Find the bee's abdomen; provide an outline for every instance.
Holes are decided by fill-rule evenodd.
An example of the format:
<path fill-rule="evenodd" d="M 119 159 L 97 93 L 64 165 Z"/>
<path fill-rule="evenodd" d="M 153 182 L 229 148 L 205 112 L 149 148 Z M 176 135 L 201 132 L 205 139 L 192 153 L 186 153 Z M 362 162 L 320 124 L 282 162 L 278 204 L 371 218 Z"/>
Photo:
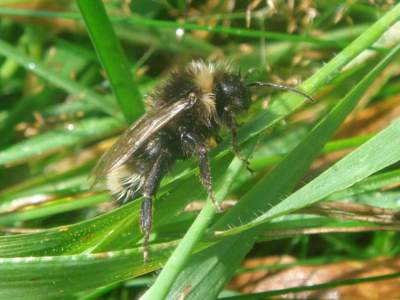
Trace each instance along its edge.
<path fill-rule="evenodd" d="M 127 164 L 124 164 L 120 166 L 113 169 L 108 173 L 106 181 L 108 190 L 110 191 L 114 199 L 123 203 L 124 203 L 134 198 L 141 191 L 144 181 L 144 176 L 135 172 L 135 170 Z"/>

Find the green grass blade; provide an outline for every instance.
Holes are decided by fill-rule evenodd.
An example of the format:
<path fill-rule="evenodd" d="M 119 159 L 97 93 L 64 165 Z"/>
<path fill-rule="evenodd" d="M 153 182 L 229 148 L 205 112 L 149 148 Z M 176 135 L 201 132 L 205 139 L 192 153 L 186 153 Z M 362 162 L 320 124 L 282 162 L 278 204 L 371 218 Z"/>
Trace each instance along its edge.
<path fill-rule="evenodd" d="M 357 183 L 343 191 L 337 192 L 329 196 L 329 200 L 337 200 L 344 199 L 348 197 L 354 196 L 372 191 L 376 191 L 384 188 L 384 187 L 396 185 L 400 182 L 400 169 L 395 170 L 372 176 L 358 183 Z"/>
<path fill-rule="evenodd" d="M 323 173 L 308 184 L 271 209 L 265 214 L 256 218 L 252 223 L 251 221 L 252 226 L 263 223 L 267 220 L 282 214 L 286 214 L 317 202 L 337 191 L 343 190 L 347 188 L 378 171 L 399 161 L 400 159 L 400 120 L 397 120 L 384 130 Z"/>
<path fill-rule="evenodd" d="M 152 261 L 146 268 L 143 267 L 142 254 L 140 249 L 127 250 L 94 254 L 68 255 L 60 256 L 0 258 L 0 299 L 27 299 L 27 294 L 32 299 L 57 299 L 72 295 L 72 294 L 114 283 L 151 271 L 158 267 L 159 261 L 166 258 L 171 250 L 166 246 L 164 250 L 154 254 Z"/>
<path fill-rule="evenodd" d="M 113 29 L 102 2 L 98 0 L 78 0 L 77 3 L 99 58 L 106 72 L 116 97 L 123 113 L 128 122 L 132 122 L 144 113 L 144 108 L 142 98 L 137 86 L 133 80 L 132 74 L 130 71 L 128 62 Z"/>
<path fill-rule="evenodd" d="M 254 38 L 266 38 L 272 40 L 281 40 L 293 42 L 303 42 L 310 43 L 322 46 L 328 46 L 339 47 L 344 46 L 344 44 L 335 40 L 329 40 L 317 38 L 309 35 L 296 35 L 263 30 L 256 30 L 244 28 L 238 28 L 222 26 L 211 26 L 185 22 L 177 22 L 162 20 L 158 20 L 136 16 L 124 17 L 126 16 L 114 16 L 109 19 L 116 23 L 128 23 L 137 26 L 149 28 L 165 28 L 176 29 L 181 28 L 187 30 L 193 30 L 210 32 L 235 36 Z M 2 7 L 4 8 L 0 8 L 0 15 L 9 16 L 25 16 L 43 18 L 61 18 L 79 20 L 80 18 L 79 14 L 72 12 L 60 12 L 41 10 L 18 9 Z"/>
<path fill-rule="evenodd" d="M 62 191 L 71 188 L 77 192 L 80 191 L 87 191 L 90 182 L 82 181 L 83 176 L 86 177 L 93 165 L 92 163 L 87 163 L 79 164 L 79 162 L 76 166 L 66 171 L 56 172 L 48 174 L 40 174 L 18 183 L 10 186 L 0 191 L 0 207 L 9 201 L 18 197 L 30 196 L 30 195 L 47 193 L 54 194 L 58 194 L 58 191 Z M 9 199 L 4 201 L 4 198 Z"/>
<path fill-rule="evenodd" d="M 99 95 L 82 85 L 66 77 L 61 75 L 57 72 L 46 66 L 42 63 L 29 57 L 11 45 L 0 39 L 0 55 L 13 59 L 27 70 L 46 80 L 50 83 L 64 90 L 73 96 L 77 97 L 77 99 L 81 99 L 89 102 L 95 106 L 100 110 L 112 116 L 118 116 L 114 103 L 109 98 Z"/>
<path fill-rule="evenodd" d="M 32 158 L 50 154 L 66 147 L 75 145 L 86 142 L 93 141 L 102 137 L 110 135 L 120 130 L 123 126 L 121 122 L 113 118 L 89 118 L 69 125 L 72 127 L 61 128 L 49 131 L 21 142 L 13 145 L 1 151 L 0 152 L 0 166 L 9 165 L 28 161 Z"/>
<path fill-rule="evenodd" d="M 4 236 L 0 236 L 0 257 L 15 257 L 38 256 L 58 255 L 67 254 L 77 254 L 87 250 L 95 245 L 106 236 L 111 234 L 119 224 L 131 219 L 132 215 L 137 215 L 139 212 L 139 202 L 135 202 L 131 204 L 92 219 L 70 225 L 47 229 L 37 233 L 14 235 Z M 101 197 L 100 194 L 94 197 Z"/>
<path fill-rule="evenodd" d="M 51 202 L 44 205 L 36 205 L 31 208 L 27 208 L 10 212 L 4 210 L 0 207 L 0 225 L 11 224 L 15 224 L 15 222 L 19 222 L 29 220 L 35 220 L 35 219 L 76 210 L 103 202 L 109 200 L 109 195 L 105 194 L 99 194 L 79 197 L 73 198 L 70 196 L 51 201 Z M 87 180 L 86 176 L 80 180 Z"/>
<path fill-rule="evenodd" d="M 169 289 L 176 278 L 180 273 L 188 259 L 196 244 L 202 237 L 207 228 L 215 216 L 215 208 L 209 200 L 199 214 L 191 226 L 178 246 L 174 251 L 159 275 L 155 283 L 146 293 L 143 297 L 150 299 L 163 299 L 167 294 Z M 230 186 L 241 169 L 243 164 L 238 158 L 235 158 L 227 169 L 224 177 L 218 182 L 221 186 L 216 195 L 216 200 L 219 201 L 223 200 L 227 195 Z"/>
<path fill-rule="evenodd" d="M 89 220 L 74 224 L 46 230 L 39 233 L 10 236 L 0 236 L 0 257 L 43 255 L 77 254 L 83 251 L 102 252 L 133 247 L 139 242 L 142 237 L 139 226 L 139 216 L 140 198 L 138 200 L 110 212 Z M 180 179 L 162 188 L 158 194 L 163 201 L 155 201 L 154 220 L 154 230 L 156 230 L 171 219 L 181 208 L 191 201 L 203 198 L 205 193 L 204 189 L 200 185 L 193 171 L 190 176 Z M 224 172 L 232 158 L 228 156 L 226 160 L 218 161 L 215 167 L 218 172 L 213 172 L 214 178 L 219 178 Z M 100 194 L 86 199 L 90 201 L 101 201 L 106 194 Z M 41 214 L 50 212 L 44 208 L 33 213 Z M 22 211 L 20 218 L 26 217 Z M 178 184 L 179 189 L 174 188 Z M 71 203 L 70 207 L 76 205 Z"/>

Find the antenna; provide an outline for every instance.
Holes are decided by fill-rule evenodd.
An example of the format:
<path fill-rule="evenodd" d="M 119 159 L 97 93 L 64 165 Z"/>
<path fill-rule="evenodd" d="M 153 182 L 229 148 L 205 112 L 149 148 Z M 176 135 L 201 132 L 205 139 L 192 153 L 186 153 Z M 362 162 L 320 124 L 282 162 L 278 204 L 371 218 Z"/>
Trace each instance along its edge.
<path fill-rule="evenodd" d="M 274 88 L 279 89 L 290 91 L 296 93 L 305 97 L 311 102 L 315 102 L 314 98 L 313 98 L 307 94 L 306 93 L 294 88 L 288 86 L 275 83 L 266 82 L 262 82 L 256 81 L 257 82 L 250 83 L 246 86 L 251 87 L 270 87 Z"/>

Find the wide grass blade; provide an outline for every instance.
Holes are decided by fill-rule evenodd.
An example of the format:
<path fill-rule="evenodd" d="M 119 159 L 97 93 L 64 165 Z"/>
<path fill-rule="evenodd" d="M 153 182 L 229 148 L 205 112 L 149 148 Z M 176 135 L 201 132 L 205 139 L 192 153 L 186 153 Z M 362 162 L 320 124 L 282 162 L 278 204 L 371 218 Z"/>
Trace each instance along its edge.
<path fill-rule="evenodd" d="M 55 200 L 49 201 L 51 203 L 45 203 L 42 205 L 34 205 L 33 207 L 29 207 L 29 205 L 26 205 L 28 208 L 15 209 L 11 211 L 8 211 L 2 207 L 0 207 L 0 225 L 9 224 L 14 224 L 18 222 L 29 220 L 35 220 L 35 219 L 76 210 L 80 209 L 103 202 L 109 200 L 109 195 L 105 194 L 90 195 L 85 197 L 85 195 L 78 197 L 72 198 L 71 196 L 63 197 L 59 198 Z M 86 175 L 84 178 L 80 178 L 80 180 L 87 180 Z"/>
<path fill-rule="evenodd" d="M 327 47 L 331 46 L 338 47 L 344 46 L 343 43 L 333 40 L 320 39 L 309 35 L 296 35 L 263 30 L 255 30 L 244 28 L 238 28 L 222 26 L 209 26 L 185 22 L 185 23 L 162 20 L 157 20 L 136 16 L 124 17 L 118 16 L 114 16 L 110 18 L 112 22 L 119 23 L 128 23 L 137 26 L 151 28 L 176 29 L 195 30 L 235 36 L 254 38 L 265 38 L 273 40 L 282 40 L 292 42 L 305 42 Z M 63 18 L 77 20 L 81 19 L 80 15 L 73 12 L 60 12 L 41 10 L 34 11 L 25 9 L 19 9 L 2 7 L 4 8 L 0 8 L 0 15 L 11 16 L 22 16 L 54 18 Z"/>
<path fill-rule="evenodd" d="M 93 254 L 70 255 L 60 256 L 26 257 L 0 258 L 0 299 L 43 299 L 61 299 L 83 291 L 122 281 L 132 277 L 141 275 L 157 268 L 161 260 L 166 258 L 170 251 L 167 246 L 164 249 L 153 254 L 152 261 L 145 269 L 143 263 L 141 249 L 126 250 Z"/>
<path fill-rule="evenodd" d="M 82 15 L 99 58 L 107 74 L 116 97 L 123 113 L 128 122 L 132 122 L 144 113 L 144 108 L 141 95 L 130 71 L 128 61 L 124 54 L 120 44 L 111 25 L 110 21 L 107 15 L 102 1 L 96 0 L 78 0 L 77 3 Z"/>
<path fill-rule="evenodd" d="M 123 123 L 113 118 L 87 118 L 87 119 L 74 123 L 67 124 L 65 128 L 61 128 L 49 131 L 21 142 L 13 145 L 1 151 L 0 152 L 0 166 L 10 165 L 29 161 L 30 159 L 50 154 L 66 147 L 89 142 L 107 136 L 111 135 L 119 130 L 123 127 Z"/>
<path fill-rule="evenodd" d="M 343 190 L 349 187 L 374 173 L 399 161 L 400 159 L 400 120 L 397 120 L 384 130 L 323 173 L 308 184 L 303 187 L 259 217 L 245 226 L 253 227 L 279 215 L 283 214 L 287 214 L 295 210 L 311 205 L 337 191 Z M 235 231 L 240 228 L 236 228 L 231 231 Z"/>

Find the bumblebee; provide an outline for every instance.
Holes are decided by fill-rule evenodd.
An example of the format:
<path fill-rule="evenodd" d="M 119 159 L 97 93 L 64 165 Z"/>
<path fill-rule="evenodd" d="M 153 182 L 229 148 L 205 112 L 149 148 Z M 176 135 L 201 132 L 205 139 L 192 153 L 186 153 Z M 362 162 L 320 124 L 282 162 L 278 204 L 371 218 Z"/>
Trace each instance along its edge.
<path fill-rule="evenodd" d="M 218 211 L 220 206 L 214 200 L 207 142 L 210 138 L 217 138 L 220 127 L 229 128 L 232 138 L 232 147 L 235 154 L 248 165 L 248 161 L 240 155 L 237 140 L 237 128 L 235 120 L 236 115 L 246 111 L 250 105 L 250 88 L 256 86 L 269 86 L 292 90 L 307 97 L 304 93 L 285 86 L 269 83 L 257 82 L 246 84 L 240 74 L 233 72 L 230 66 L 224 63 L 210 63 L 195 59 L 185 66 L 171 73 L 167 80 L 148 97 L 151 107 L 147 113 L 128 128 L 115 143 L 100 159 L 93 171 L 96 183 L 100 178 L 105 177 L 107 187 L 114 199 L 122 203 L 129 201 L 140 195 L 144 196 L 140 213 L 140 226 L 144 236 L 143 252 L 145 263 L 148 257 L 148 242 L 152 224 L 152 202 L 161 180 L 176 161 L 195 157 L 198 161 L 200 172 L 200 181 Z"/>

